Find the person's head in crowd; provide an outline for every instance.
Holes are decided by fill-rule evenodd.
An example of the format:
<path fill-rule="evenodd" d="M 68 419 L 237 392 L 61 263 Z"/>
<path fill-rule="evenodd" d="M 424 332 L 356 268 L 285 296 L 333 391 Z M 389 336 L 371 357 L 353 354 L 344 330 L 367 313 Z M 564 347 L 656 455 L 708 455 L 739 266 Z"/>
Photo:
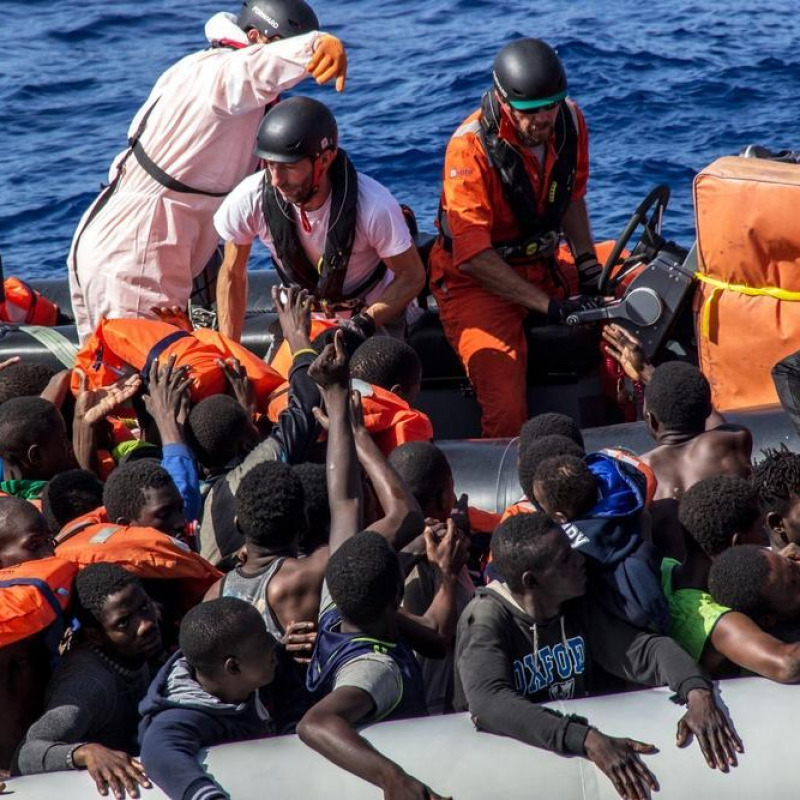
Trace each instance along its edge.
<path fill-rule="evenodd" d="M 0 408 L 0 456 L 4 462 L 4 479 L 49 480 L 59 473 L 76 466 L 73 451 L 63 417 L 56 407 L 47 400 L 37 397 L 20 397 L 6 401 Z"/>
<path fill-rule="evenodd" d="M 763 530 L 762 516 L 756 491 L 750 482 L 741 477 L 720 475 L 704 479 L 693 485 L 681 498 L 678 511 L 679 520 L 686 533 L 686 544 L 688 552 L 702 552 L 710 559 L 714 559 L 732 546 L 744 544 L 766 544 L 766 537 Z"/>
<path fill-rule="evenodd" d="M 179 646 L 197 681 L 205 691 L 225 702 L 234 704 L 243 703 L 260 687 L 270 684 L 274 677 L 276 660 L 275 655 L 276 640 L 267 630 L 261 614 L 250 604 L 238 598 L 222 597 L 198 605 L 191 609 L 182 620 L 179 637 Z"/>
<path fill-rule="evenodd" d="M 547 458 L 564 455 L 572 455 L 579 458 L 583 458 L 585 454 L 583 447 L 575 442 L 572 438 L 558 434 L 554 434 L 536 438 L 524 443 L 520 440 L 518 455 L 518 473 L 520 485 L 528 499 L 533 500 L 533 484 L 536 472 L 540 464 Z"/>
<path fill-rule="evenodd" d="M 299 551 L 307 555 L 320 546 L 328 543 L 329 539 L 331 518 L 327 484 L 326 468 L 324 464 L 305 462 L 292 467 L 294 473 L 301 482 L 304 500 L 306 527 L 304 533 L 300 535 Z"/>
<path fill-rule="evenodd" d="M 668 432 L 694 435 L 702 433 L 705 429 L 706 420 L 713 411 L 710 386 L 706 378 L 697 367 L 687 363 L 675 361 L 662 364 L 656 368 L 650 382 L 645 388 L 644 403 L 644 413 L 646 422 L 652 434 L 656 439 L 661 435 Z"/>
<path fill-rule="evenodd" d="M 791 543 L 800 544 L 800 454 L 791 452 L 785 446 L 780 449 L 771 449 L 764 451 L 765 457 L 755 464 L 751 480 L 757 491 L 771 545 L 778 550 Z"/>
<path fill-rule="evenodd" d="M 583 450 L 585 446 L 582 433 L 578 424 L 569 416 L 556 412 L 546 412 L 535 416 L 526 421 L 520 430 L 518 447 L 520 451 L 525 449 L 536 440 L 552 435 L 561 435 L 573 440 Z"/>
<path fill-rule="evenodd" d="M 448 461 L 442 450 L 430 442 L 409 442 L 395 448 L 389 455 L 389 462 L 404 481 L 421 507 L 424 516 L 434 518 L 442 522 L 448 520 L 456 502 L 452 471 Z"/>
<path fill-rule="evenodd" d="M 392 549 L 384 537 L 373 531 L 367 530 L 359 533 L 348 540 L 331 556 L 326 572 L 327 584 L 333 601 L 338 608 L 344 620 L 362 629 L 381 625 L 399 606 L 403 593 L 403 578 L 397 553 Z"/>
<path fill-rule="evenodd" d="M 355 352 L 365 340 L 363 336 L 351 329 L 338 326 L 332 326 L 322 330 L 312 341 L 310 346 L 320 354 L 328 344 L 334 344 L 334 338 L 337 333 L 341 332 L 341 341 L 349 362 Z"/>
<path fill-rule="evenodd" d="M 22 498 L 3 496 L 0 500 L 0 568 L 8 568 L 24 562 L 46 558 L 54 555 L 54 543 L 53 536 L 43 516 L 35 506 Z"/>
<path fill-rule="evenodd" d="M 712 564 L 709 576 L 709 591 L 716 602 L 748 616 L 767 628 L 780 622 L 800 620 L 800 563 L 764 547 L 753 545 L 742 545 L 722 553 Z"/>
<path fill-rule="evenodd" d="M 103 501 L 109 520 L 117 524 L 154 528 L 168 535 L 179 536 L 184 533 L 186 524 L 183 500 L 171 477 L 158 461 L 151 459 L 143 459 L 119 466 L 114 470 L 104 486 Z"/>
<path fill-rule="evenodd" d="M 28 363 L 20 361 L 0 370 L 0 405 L 12 399 L 24 397 L 38 397 L 47 386 L 50 380 L 57 372 L 51 367 L 43 364 Z"/>
<path fill-rule="evenodd" d="M 103 504 L 103 484 L 91 471 L 80 469 L 72 469 L 55 476 L 46 486 L 41 496 L 42 512 L 50 530 L 55 535 L 65 525 L 78 517 L 90 512 Z"/>
<path fill-rule="evenodd" d="M 235 498 L 236 525 L 245 538 L 248 553 L 256 551 L 296 554 L 300 535 L 304 531 L 306 523 L 303 487 L 293 468 L 285 463 L 267 460 L 250 469 L 240 483 Z"/>
<path fill-rule="evenodd" d="M 562 455 L 547 458 L 539 464 L 534 477 L 533 484 L 534 499 L 539 506 L 550 518 L 559 523 L 564 523 L 583 517 L 596 505 L 598 498 L 599 486 L 596 478 L 583 459 L 575 455 Z"/>
<path fill-rule="evenodd" d="M 122 664 L 134 666 L 159 655 L 163 648 L 157 609 L 138 579 L 128 571 L 116 564 L 106 563 L 89 564 L 75 578 L 75 615 L 81 625 L 82 635 L 88 643 Z"/>
<path fill-rule="evenodd" d="M 394 393 L 410 404 L 420 391 L 422 376 L 422 364 L 417 354 L 411 346 L 399 339 L 387 336 L 373 336 L 365 341 L 357 348 L 350 361 L 351 377 L 374 385 Z"/>
<path fill-rule="evenodd" d="M 258 432 L 247 413 L 238 401 L 229 395 L 219 394 L 204 398 L 191 409 L 187 422 L 187 437 L 196 457 L 202 466 L 211 470 L 225 467 L 252 450 L 258 442 Z"/>
<path fill-rule="evenodd" d="M 523 606 L 534 618 L 542 619 L 557 613 L 563 603 L 586 594 L 586 574 L 584 557 L 570 546 L 570 541 L 560 526 L 545 514 L 521 514 L 508 518 L 497 527 L 492 539 L 492 550 L 494 565 L 512 592 L 520 599 Z"/>

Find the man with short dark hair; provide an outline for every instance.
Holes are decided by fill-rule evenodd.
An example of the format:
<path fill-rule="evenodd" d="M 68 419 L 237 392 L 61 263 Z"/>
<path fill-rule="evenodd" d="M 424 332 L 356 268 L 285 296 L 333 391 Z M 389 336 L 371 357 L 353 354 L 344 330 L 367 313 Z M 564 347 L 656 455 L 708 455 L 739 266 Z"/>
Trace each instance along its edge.
<path fill-rule="evenodd" d="M 250 604 L 235 598 L 227 597 L 200 604 L 187 613 L 181 626 L 178 650 L 160 670 L 140 706 L 142 720 L 140 725 L 141 759 L 152 780 L 171 798 L 187 800 L 220 800 L 229 796 L 198 762 L 197 754 L 203 747 L 290 732 L 307 704 L 287 656 L 266 629 L 262 617 Z"/>
<path fill-rule="evenodd" d="M 25 500 L 15 497 L 0 497 L 0 570 L 28 561 L 54 556 L 54 539 L 45 519 L 35 506 Z"/>
<path fill-rule="evenodd" d="M 649 431 L 657 446 L 640 457 L 652 468 L 658 482 L 652 505 L 654 543 L 668 556 L 682 560 L 685 554 L 681 533 L 677 523 L 677 504 L 682 494 L 698 481 L 716 475 L 734 475 L 749 477 L 751 469 L 752 434 L 745 428 L 729 424 L 713 409 L 709 382 L 695 366 L 681 362 L 669 362 L 656 367 L 645 389 L 644 416 Z"/>
<path fill-rule="evenodd" d="M 216 291 L 221 333 L 239 340 L 246 308 L 247 286 L 247 263 L 253 240 L 259 237 L 268 248 L 284 286 L 298 285 L 313 295 L 320 311 L 339 316 L 345 325 L 368 337 L 387 324 L 404 327 L 406 307 L 425 285 L 425 272 L 400 206 L 388 190 L 372 178 L 357 172 L 346 154 L 338 145 L 338 129 L 334 116 L 323 103 L 307 97 L 292 97 L 277 104 L 265 115 L 255 138 L 255 152 L 264 168 L 243 180 L 227 197 L 214 216 L 214 226 L 227 244 Z"/>
<path fill-rule="evenodd" d="M 764 458 L 754 464 L 752 482 L 757 490 L 766 528 L 772 548 L 778 552 L 790 544 L 800 545 L 800 454 L 794 453 L 784 446 L 779 449 L 767 449 L 763 451 Z"/>
<path fill-rule="evenodd" d="M 57 534 L 65 525 L 78 517 L 103 505 L 103 485 L 93 472 L 81 469 L 73 469 L 61 473 L 49 481 L 42 494 L 42 512 L 53 535 Z"/>
<path fill-rule="evenodd" d="M 496 567 L 505 579 L 480 590 L 459 621 L 456 650 L 456 709 L 469 710 L 478 728 L 561 753 L 587 757 L 606 773 L 622 797 L 643 797 L 658 784 L 638 755 L 654 751 L 652 745 L 604 735 L 582 719 L 538 706 L 539 702 L 585 696 L 592 690 L 592 667 L 595 660 L 611 674 L 649 686 L 668 684 L 689 707 L 678 726 L 678 746 L 683 746 L 694 732 L 709 766 L 725 771 L 736 764 L 736 753 L 742 746 L 713 697 L 711 681 L 671 639 L 639 630 L 607 614 L 599 604 L 585 601 L 586 579 L 584 560 L 558 525 L 543 514 L 522 514 L 503 522 L 495 533 L 492 546 Z"/>
<path fill-rule="evenodd" d="M 86 767 L 102 795 L 110 789 L 116 798 L 139 796 L 137 784 L 147 788 L 150 784 L 141 765 L 133 756 L 137 753 L 138 704 L 145 695 L 151 679 L 149 662 L 163 652 L 157 610 L 137 579 L 121 567 L 111 564 L 92 564 L 79 573 L 75 581 L 77 600 L 76 614 L 81 624 L 77 640 L 54 673 L 48 688 L 45 713 L 29 730 L 15 757 L 15 772 L 28 774 Z"/>

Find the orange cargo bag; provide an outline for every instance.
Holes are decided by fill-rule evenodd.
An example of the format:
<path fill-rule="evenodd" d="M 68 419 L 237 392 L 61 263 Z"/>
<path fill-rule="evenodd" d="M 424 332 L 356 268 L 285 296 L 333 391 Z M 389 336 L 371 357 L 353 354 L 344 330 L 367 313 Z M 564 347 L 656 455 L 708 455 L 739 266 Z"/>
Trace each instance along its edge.
<path fill-rule="evenodd" d="M 800 348 L 800 215 L 800 166 L 764 160 L 725 156 L 701 171 L 694 181 L 694 191 L 700 288 L 695 298 L 695 315 L 701 369 L 710 381 L 715 408 L 726 410 L 778 402 L 770 372 L 777 361 Z"/>
<path fill-rule="evenodd" d="M 55 622 L 61 623 L 54 632 L 59 640 L 63 629 L 63 614 L 70 600 L 74 578 L 79 569 L 69 561 L 56 557 L 25 562 L 0 571 L 0 648 L 10 645 L 43 631 Z"/>

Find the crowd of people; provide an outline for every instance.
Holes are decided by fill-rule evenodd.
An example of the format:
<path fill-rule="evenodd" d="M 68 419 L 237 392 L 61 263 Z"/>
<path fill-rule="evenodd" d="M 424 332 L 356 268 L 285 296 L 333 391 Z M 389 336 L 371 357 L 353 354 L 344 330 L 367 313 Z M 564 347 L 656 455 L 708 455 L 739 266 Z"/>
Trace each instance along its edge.
<path fill-rule="evenodd" d="M 555 51 L 539 39 L 521 39 L 500 49 L 482 106 L 460 126 L 447 147 L 437 241 L 424 259 L 413 242 L 413 221 L 383 185 L 356 170 L 338 143 L 338 123 L 323 102 L 278 94 L 310 76 L 344 90 L 347 60 L 342 42 L 325 32 L 304 0 L 246 0 L 239 15 L 219 13 L 205 26 L 210 48 L 184 58 L 162 77 L 131 125 L 129 147 L 112 165 L 110 183 L 81 220 L 69 257 L 73 306 L 84 345 L 74 367 L 60 372 L 16 356 L 0 364 L 0 778 L 85 768 L 103 795 L 136 797 L 154 784 L 175 800 L 215 800 L 228 794 L 196 759 L 201 748 L 291 732 L 339 767 L 377 786 L 387 799 L 446 797 L 448 786 L 428 787 L 361 737 L 360 726 L 385 720 L 468 711 L 476 729 L 595 763 L 623 798 L 646 798 L 659 784 L 644 760 L 654 745 L 604 734 L 585 719 L 540 704 L 640 686 L 669 686 L 686 709 L 676 729 L 678 747 L 695 739 L 709 767 L 728 772 L 744 746 L 713 691 L 716 678 L 754 674 L 784 683 L 800 682 L 800 455 L 781 448 L 753 459 L 751 433 L 717 414 L 706 377 L 686 360 L 652 365 L 635 336 L 619 325 L 604 326 L 603 350 L 642 391 L 640 414 L 653 438 L 652 450 L 587 452 L 578 423 L 559 412 L 526 417 L 527 326 L 562 323 L 570 313 L 602 303 L 586 203 L 589 135 Z M 478 395 L 485 435 L 517 437 L 520 498 L 505 510 L 477 508 L 456 493 L 453 471 L 427 416 L 412 406 L 424 374 L 418 353 L 402 339 L 412 303 L 427 283 L 445 331 Z M 247 260 L 256 237 L 269 248 L 283 285 L 272 292 L 279 325 L 269 365 L 240 344 L 247 302 Z M 185 312 L 196 279 L 222 239 L 216 331 L 196 329 Z M 792 356 L 776 369 L 776 381 L 797 387 Z"/>

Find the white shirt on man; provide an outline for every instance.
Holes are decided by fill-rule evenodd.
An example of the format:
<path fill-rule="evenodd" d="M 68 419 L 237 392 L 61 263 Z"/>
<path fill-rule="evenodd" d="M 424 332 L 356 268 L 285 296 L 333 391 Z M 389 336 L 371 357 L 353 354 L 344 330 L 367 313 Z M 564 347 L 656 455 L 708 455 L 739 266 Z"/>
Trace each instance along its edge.
<path fill-rule="evenodd" d="M 412 245 L 412 240 L 400 206 L 389 190 L 369 176 L 358 173 L 358 197 L 355 239 L 343 287 L 344 294 L 348 294 L 365 282 L 382 259 L 394 257 L 408 250 Z M 271 235 L 262 210 L 262 183 L 266 173 L 262 170 L 244 179 L 227 197 L 214 216 L 214 224 L 220 237 L 237 245 L 249 244 L 259 237 L 268 249 L 273 260 L 278 263 Z M 307 233 L 300 224 L 299 207 L 294 206 L 297 232 L 300 243 L 312 264 L 317 264 L 324 250 L 330 214 L 332 194 L 318 210 L 305 212 L 311 229 Z M 393 273 L 387 268 L 385 275 L 365 296 L 367 304 L 375 301 L 393 279 Z"/>

